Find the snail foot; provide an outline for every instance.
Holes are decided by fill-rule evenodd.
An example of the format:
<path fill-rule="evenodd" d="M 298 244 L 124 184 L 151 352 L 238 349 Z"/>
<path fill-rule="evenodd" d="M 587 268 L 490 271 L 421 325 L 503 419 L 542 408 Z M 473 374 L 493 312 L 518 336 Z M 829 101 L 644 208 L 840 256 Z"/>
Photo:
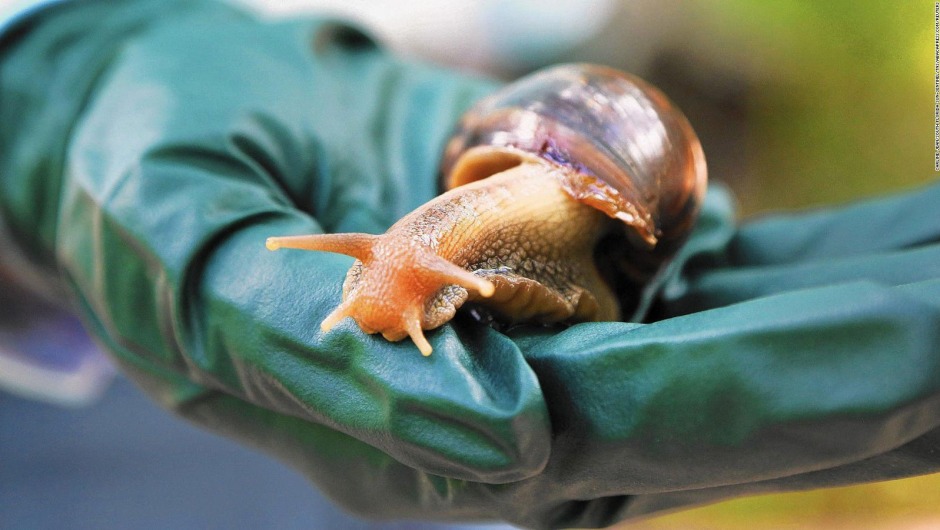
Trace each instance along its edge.
<path fill-rule="evenodd" d="M 518 322 L 536 322 L 546 324 L 572 320 L 579 321 L 597 320 L 600 310 L 598 303 L 590 291 L 576 285 L 552 286 L 524 276 L 500 271 L 486 272 L 478 271 L 495 285 L 495 293 L 480 304 L 499 316 L 501 320 L 511 323 Z"/>

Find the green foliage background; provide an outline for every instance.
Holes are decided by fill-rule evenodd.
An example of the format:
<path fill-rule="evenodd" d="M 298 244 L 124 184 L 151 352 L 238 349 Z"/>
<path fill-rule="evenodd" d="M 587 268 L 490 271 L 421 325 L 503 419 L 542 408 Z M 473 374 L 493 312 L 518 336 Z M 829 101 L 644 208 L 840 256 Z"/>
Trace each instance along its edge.
<path fill-rule="evenodd" d="M 813 1 L 757 2 L 742 0 L 723 0 L 694 6 L 703 22 L 698 31 L 708 31 L 725 60 L 731 60 L 750 78 L 747 106 L 749 133 L 746 147 L 751 156 L 749 173 L 761 185 L 748 187 L 749 194 L 740 198 L 748 211 L 833 203 L 933 180 L 933 2 L 883 2 Z"/>

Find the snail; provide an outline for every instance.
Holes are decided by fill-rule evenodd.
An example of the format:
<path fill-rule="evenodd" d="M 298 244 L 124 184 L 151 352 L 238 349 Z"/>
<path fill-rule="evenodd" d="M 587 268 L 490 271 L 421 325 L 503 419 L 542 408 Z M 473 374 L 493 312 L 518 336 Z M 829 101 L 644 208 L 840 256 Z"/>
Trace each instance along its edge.
<path fill-rule="evenodd" d="M 500 321 L 549 323 L 620 319 L 627 308 L 621 306 L 670 259 L 693 227 L 706 185 L 706 165 L 701 145 L 685 116 L 657 89 L 635 77 L 607 67 L 584 64 L 556 66 L 523 78 L 479 102 L 464 115 L 446 147 L 441 167 L 442 183 L 446 191 L 399 220 L 383 236 L 358 233 L 271 237 L 266 243 L 268 249 L 291 248 L 341 253 L 357 258 L 344 281 L 342 302 L 320 325 L 325 333 L 346 317 L 352 317 L 365 333 L 379 333 L 392 342 L 409 336 L 425 356 L 433 351 L 423 332 L 447 323 L 465 302 L 472 301 Z"/>

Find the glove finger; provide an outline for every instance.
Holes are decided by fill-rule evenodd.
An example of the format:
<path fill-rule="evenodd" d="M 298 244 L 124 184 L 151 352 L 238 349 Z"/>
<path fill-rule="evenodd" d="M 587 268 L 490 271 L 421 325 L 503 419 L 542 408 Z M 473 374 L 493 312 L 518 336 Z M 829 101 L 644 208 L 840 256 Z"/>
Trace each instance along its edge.
<path fill-rule="evenodd" d="M 729 248 L 730 262 L 736 266 L 779 265 L 874 254 L 926 245 L 940 241 L 940 216 L 936 215 L 936 206 L 940 201 L 940 184 L 934 183 L 921 189 L 816 212 L 773 216 L 743 225 Z"/>
<path fill-rule="evenodd" d="M 794 290 L 864 281 L 868 281 L 887 286 L 894 286 L 920 282 L 940 277 L 940 244 L 926 246 L 868 255 L 840 257 L 817 261 L 799 262 L 792 264 L 720 268 L 702 273 L 684 283 L 681 294 L 677 288 L 672 291 L 673 298 L 663 304 L 670 315 L 685 314 Z"/>
<path fill-rule="evenodd" d="M 713 186 L 706 198 L 700 220 L 690 239 L 652 293 L 659 298 L 647 300 L 649 304 L 658 304 L 653 315 L 659 319 L 700 311 L 792 290 L 860 281 L 871 281 L 885 285 L 901 285 L 938 277 L 940 225 L 936 223 L 932 205 L 940 198 L 940 186 L 935 185 L 916 191 L 834 209 L 799 215 L 776 216 L 746 224 L 736 229 L 733 223 L 733 205 L 723 189 Z"/>

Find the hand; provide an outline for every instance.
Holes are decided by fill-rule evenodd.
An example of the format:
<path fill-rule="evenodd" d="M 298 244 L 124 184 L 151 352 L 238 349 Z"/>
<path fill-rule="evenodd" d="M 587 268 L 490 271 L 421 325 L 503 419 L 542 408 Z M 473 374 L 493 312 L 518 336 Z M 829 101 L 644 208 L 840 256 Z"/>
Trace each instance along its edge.
<path fill-rule="evenodd" d="M 0 123 L 18 125 L 2 131 L 0 211 L 21 252 L 70 292 L 87 325 L 133 378 L 161 403 L 200 424 L 273 453 L 303 471 L 346 508 L 375 517 L 498 518 L 522 525 L 544 527 L 606 525 L 626 517 L 746 493 L 847 483 L 934 471 L 940 384 L 940 295 L 937 205 L 940 188 L 843 209 L 735 227 L 728 197 L 716 187 L 710 194 L 697 231 L 664 280 L 646 290 L 650 324 L 597 323 L 556 330 L 521 328 L 507 336 L 463 318 L 429 335 L 435 354 L 423 359 L 410 345 L 363 334 L 349 321 L 324 336 L 317 325 L 335 305 L 351 259 L 324 253 L 269 253 L 263 242 L 270 235 L 344 231 L 379 232 L 435 193 L 439 154 L 459 114 L 494 85 L 394 59 L 350 28 L 324 21 L 266 24 L 214 3 L 154 1 L 122 4 L 91 2 L 48 8 L 0 40 Z"/>
<path fill-rule="evenodd" d="M 429 363 L 405 344 L 393 344 L 349 329 L 322 337 L 318 324 L 337 302 L 350 258 L 320 253 L 270 253 L 264 239 L 272 234 L 380 230 L 436 193 L 438 160 L 450 130 L 468 105 L 494 89 L 494 83 L 395 60 L 354 29 L 323 20 L 268 25 L 215 2 L 131 2 L 121 5 L 93 2 L 52 6 L 9 32 L 3 50 L 4 114 L 19 130 L 6 130 L 2 208 L 10 232 L 37 268 L 57 271 L 47 279 L 66 285 L 87 325 L 127 371 L 160 402 L 193 419 L 291 454 L 294 450 L 282 437 L 301 436 L 305 460 L 316 451 L 331 459 L 338 450 L 350 461 L 332 463 L 353 481 L 355 466 L 397 461 L 424 471 L 484 482 L 507 482 L 536 474 L 548 457 L 548 421 L 535 379 L 518 355 L 470 355 L 453 328 L 439 334 L 440 352 Z M 90 33 L 66 48 L 61 41 Z"/>

